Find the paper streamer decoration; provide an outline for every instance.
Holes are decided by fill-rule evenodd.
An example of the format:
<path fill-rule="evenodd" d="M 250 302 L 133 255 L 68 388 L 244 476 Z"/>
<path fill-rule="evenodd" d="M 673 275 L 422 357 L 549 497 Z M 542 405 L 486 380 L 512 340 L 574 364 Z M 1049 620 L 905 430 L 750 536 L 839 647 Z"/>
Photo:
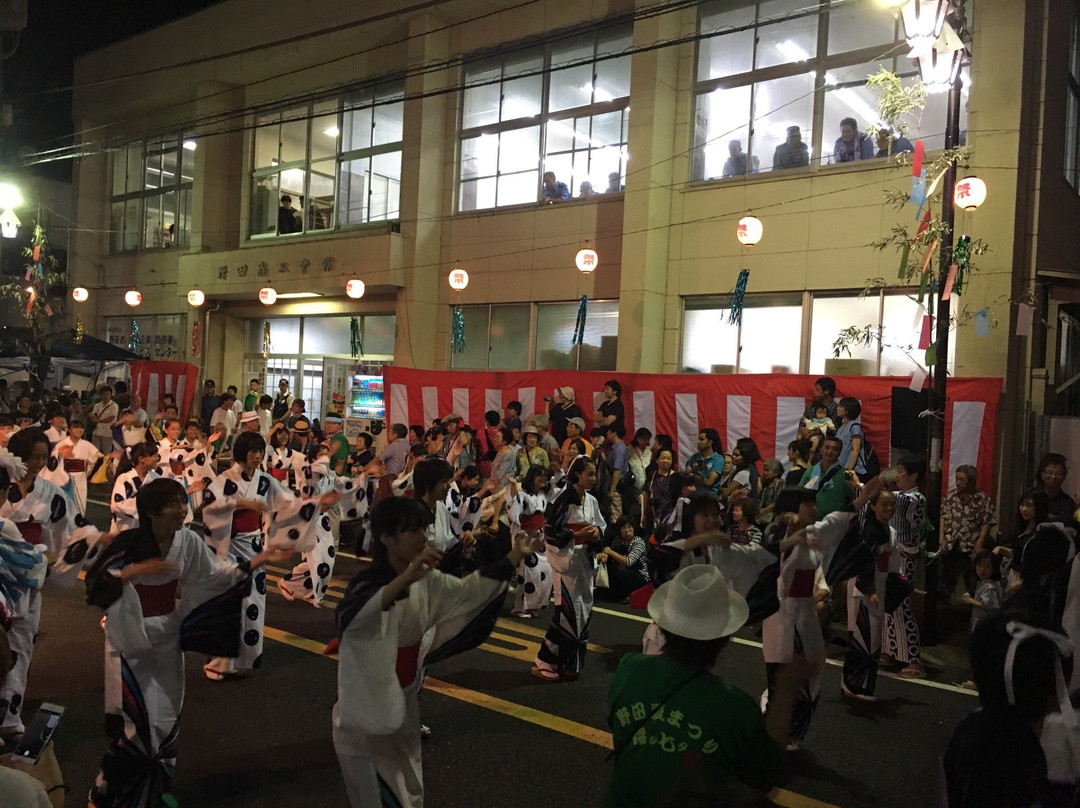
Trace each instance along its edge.
<path fill-rule="evenodd" d="M 191 346 L 190 354 L 193 358 L 199 356 L 201 342 L 200 337 L 200 325 L 199 321 L 195 321 L 192 325 Z"/>
<path fill-rule="evenodd" d="M 927 378 L 927 372 L 921 367 L 917 367 L 913 373 L 909 385 L 909 389 L 915 392 L 921 391 Z"/>
<path fill-rule="evenodd" d="M 749 273 L 749 269 L 742 269 L 739 274 L 734 291 L 732 295 L 731 308 L 729 319 L 730 324 L 736 325 L 741 323 L 744 296 L 748 281 Z"/>
<path fill-rule="evenodd" d="M 32 311 L 35 298 L 35 292 L 32 286 L 29 291 L 25 313 L 28 318 Z"/>
<path fill-rule="evenodd" d="M 580 299 L 572 345 L 578 345 L 583 344 L 583 338 L 587 315 L 588 297 L 583 295 Z"/>
<path fill-rule="evenodd" d="M 465 339 L 464 318 L 463 309 L 459 306 L 454 306 L 452 310 L 452 322 L 451 347 L 453 353 L 462 353 L 465 349 Z"/>
<path fill-rule="evenodd" d="M 907 276 L 907 268 L 910 255 L 911 245 L 909 242 L 905 242 L 901 251 L 901 257 L 898 275 L 898 279 L 902 280 L 906 280 Z"/>
<path fill-rule="evenodd" d="M 918 228 L 916 232 L 916 239 L 928 228 L 931 220 L 931 214 L 928 210 L 923 217 Z"/>
<path fill-rule="evenodd" d="M 1015 332 L 1017 336 L 1031 336 L 1032 332 L 1033 314 L 1034 310 L 1031 305 L 1021 302 L 1018 306 L 1018 312 Z"/>
<path fill-rule="evenodd" d="M 966 235 L 962 235 L 957 241 L 953 250 L 953 262 L 957 268 L 957 275 L 954 290 L 957 295 L 962 294 L 963 286 L 966 276 L 966 272 L 969 266 L 970 256 L 970 237 Z"/>
<path fill-rule="evenodd" d="M 40 261 L 41 257 L 41 245 L 36 243 L 33 247 L 32 256 L 32 260 L 36 263 Z"/>
<path fill-rule="evenodd" d="M 923 164 L 925 152 L 925 146 L 923 140 L 916 140 L 914 144 L 913 161 L 913 177 L 925 176 L 923 169 Z"/>
<path fill-rule="evenodd" d="M 985 337 L 990 335 L 990 326 L 988 312 L 988 308 L 984 308 L 976 313 L 974 318 L 977 337 Z"/>
<path fill-rule="evenodd" d="M 932 340 L 933 318 L 927 313 L 923 318 L 918 347 L 922 350 L 929 348 Z"/>
<path fill-rule="evenodd" d="M 272 346 L 271 341 L 271 327 L 269 321 L 264 321 L 263 331 L 262 350 L 263 358 L 268 359 L 269 358 Z"/>
<path fill-rule="evenodd" d="M 350 321 L 351 341 L 351 357 L 356 358 L 363 354 L 358 318 L 352 317 Z"/>
<path fill-rule="evenodd" d="M 945 284 L 941 296 L 941 300 L 945 301 L 950 299 L 953 291 L 958 269 L 958 264 L 952 264 L 949 269 Z"/>
<path fill-rule="evenodd" d="M 916 221 L 918 221 L 922 212 L 922 208 L 926 200 L 925 170 L 919 175 L 913 177 L 910 194 L 910 199 L 911 203 L 917 206 Z"/>

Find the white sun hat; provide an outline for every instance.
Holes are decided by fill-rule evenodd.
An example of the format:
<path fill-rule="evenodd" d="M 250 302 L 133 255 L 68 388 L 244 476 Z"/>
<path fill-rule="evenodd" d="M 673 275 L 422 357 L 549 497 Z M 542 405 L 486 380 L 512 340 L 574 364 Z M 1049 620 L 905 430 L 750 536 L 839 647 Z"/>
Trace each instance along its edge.
<path fill-rule="evenodd" d="M 731 635 L 745 623 L 749 615 L 749 608 L 744 598 L 729 587 L 720 571 L 715 566 L 698 564 L 687 567 L 678 572 L 672 580 L 655 591 L 648 604 L 648 612 L 655 622 L 666 631 L 693 640 L 711 640 Z"/>

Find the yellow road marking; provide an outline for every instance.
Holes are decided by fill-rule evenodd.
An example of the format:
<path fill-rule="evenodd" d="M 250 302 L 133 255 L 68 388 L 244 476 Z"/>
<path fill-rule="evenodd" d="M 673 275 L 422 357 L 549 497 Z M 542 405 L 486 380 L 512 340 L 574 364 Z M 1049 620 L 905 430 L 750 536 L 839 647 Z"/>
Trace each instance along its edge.
<path fill-rule="evenodd" d="M 613 746 L 612 737 L 609 732 L 493 696 L 489 694 L 468 689 L 449 682 L 428 677 L 424 681 L 424 688 L 443 695 L 524 721 L 611 750 Z M 267 626 L 263 632 L 267 638 L 329 659 L 338 660 L 338 654 L 327 656 L 322 653 L 325 645 L 313 640 Z M 776 788 L 767 795 L 778 805 L 784 808 L 840 808 L 834 805 L 782 789 Z"/>
<path fill-rule="evenodd" d="M 500 628 L 521 634 L 543 638 L 546 634 L 546 630 L 500 618 L 496 624 Z M 609 653 L 612 649 L 602 646 L 591 644 L 588 644 L 588 650 L 598 653 Z"/>

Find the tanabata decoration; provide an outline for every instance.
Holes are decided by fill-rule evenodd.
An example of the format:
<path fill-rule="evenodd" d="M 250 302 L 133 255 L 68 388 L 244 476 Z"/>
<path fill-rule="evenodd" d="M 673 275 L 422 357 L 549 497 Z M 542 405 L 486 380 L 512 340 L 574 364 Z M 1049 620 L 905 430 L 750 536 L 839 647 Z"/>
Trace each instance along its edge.
<path fill-rule="evenodd" d="M 264 320 L 262 346 L 263 359 L 268 359 L 271 351 L 271 337 L 270 322 Z"/>
<path fill-rule="evenodd" d="M 134 353 L 139 353 L 141 340 L 140 327 L 136 319 L 132 319 L 130 323 L 130 333 L 129 337 L 128 350 Z"/>
<path fill-rule="evenodd" d="M 958 295 L 962 294 L 967 269 L 969 268 L 970 254 L 970 244 L 971 240 L 968 235 L 962 235 L 957 241 L 953 249 L 953 263 L 957 269 L 952 292 Z"/>
<path fill-rule="evenodd" d="M 977 337 L 985 337 L 990 335 L 990 330 L 989 313 L 988 308 L 985 307 L 977 312 L 974 317 L 976 332 Z"/>
<path fill-rule="evenodd" d="M 745 291 L 748 283 L 749 269 L 742 269 L 739 273 L 735 287 L 731 300 L 731 308 L 729 318 L 729 323 L 735 325 L 741 324 L 741 320 Z"/>
<path fill-rule="evenodd" d="M 75 336 L 74 340 L 75 344 L 81 344 L 84 336 L 84 325 L 81 316 L 77 316 L 75 331 Z"/>
<path fill-rule="evenodd" d="M 350 321 L 351 341 L 351 354 L 352 358 L 357 358 L 363 354 L 358 317 L 352 317 Z"/>
<path fill-rule="evenodd" d="M 579 301 L 579 306 L 572 341 L 572 345 L 582 345 L 587 316 L 588 300 L 588 296 L 582 295 Z"/>
<path fill-rule="evenodd" d="M 465 349 L 465 335 L 464 314 L 461 306 L 453 306 L 452 313 L 451 347 L 453 353 L 462 353 Z"/>
<path fill-rule="evenodd" d="M 200 346 L 200 323 L 197 321 L 192 324 L 191 349 L 190 353 L 193 358 L 199 356 Z"/>

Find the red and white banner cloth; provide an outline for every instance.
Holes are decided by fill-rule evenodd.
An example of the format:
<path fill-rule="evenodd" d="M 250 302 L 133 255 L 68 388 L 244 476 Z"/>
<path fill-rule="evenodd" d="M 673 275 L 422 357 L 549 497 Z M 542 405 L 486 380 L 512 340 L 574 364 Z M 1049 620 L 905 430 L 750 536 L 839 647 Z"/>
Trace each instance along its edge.
<path fill-rule="evenodd" d="M 189 412 L 198 381 L 198 368 L 194 365 L 182 362 L 140 360 L 130 362 L 131 384 L 130 392 L 139 394 L 143 403 L 143 407 L 151 418 L 160 410 L 160 403 L 165 393 L 174 395 L 181 415 Z"/>
<path fill-rule="evenodd" d="M 786 460 L 786 447 L 795 437 L 804 408 L 809 403 L 817 376 L 782 374 L 711 375 L 685 374 L 634 374 L 580 371 L 432 371 L 386 366 L 383 386 L 388 396 L 389 422 L 429 426 L 433 420 L 456 411 L 473 427 L 482 426 L 486 410 L 502 411 L 511 400 L 522 402 L 522 420 L 537 411 L 546 412 L 545 395 L 553 396 L 556 386 L 572 386 L 589 430 L 606 381 L 616 377 L 622 386 L 628 436 L 641 426 L 673 437 L 681 466 L 695 450 L 698 430 L 707 427 L 718 429 L 726 451 L 742 436 L 754 439 L 763 457 Z M 951 469 L 964 464 L 975 465 L 986 490 L 992 490 L 995 469 L 996 420 L 1002 382 L 999 378 L 954 378 L 949 380 L 945 445 L 945 478 L 951 488 Z M 851 395 L 862 403 L 862 424 L 883 465 L 889 464 L 893 388 L 908 389 L 908 377 L 835 377 L 838 398 Z"/>

